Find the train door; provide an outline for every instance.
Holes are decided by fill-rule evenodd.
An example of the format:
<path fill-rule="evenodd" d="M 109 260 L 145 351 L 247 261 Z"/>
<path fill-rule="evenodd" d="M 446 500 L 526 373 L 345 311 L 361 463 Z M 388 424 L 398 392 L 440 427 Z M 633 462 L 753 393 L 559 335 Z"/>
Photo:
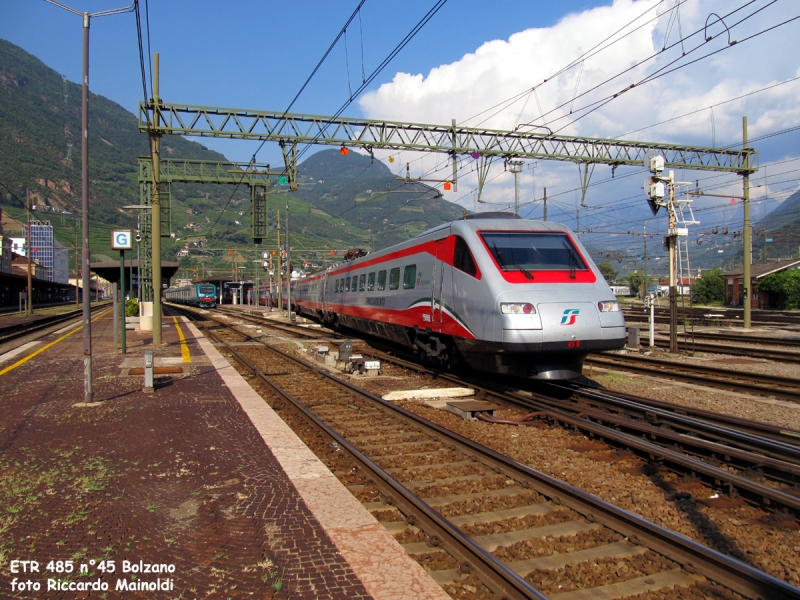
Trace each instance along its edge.
<path fill-rule="evenodd" d="M 328 311 L 327 301 L 328 293 L 328 274 L 326 271 L 323 275 L 320 285 L 322 286 L 321 293 L 321 298 L 323 318 L 326 318 Z"/>
<path fill-rule="evenodd" d="M 442 309 L 443 295 L 446 296 L 446 289 L 451 283 L 446 262 L 447 242 L 446 238 L 434 241 L 434 256 L 433 267 L 431 275 L 431 299 L 430 312 L 432 327 L 433 331 L 441 331 L 443 320 L 443 313 Z"/>

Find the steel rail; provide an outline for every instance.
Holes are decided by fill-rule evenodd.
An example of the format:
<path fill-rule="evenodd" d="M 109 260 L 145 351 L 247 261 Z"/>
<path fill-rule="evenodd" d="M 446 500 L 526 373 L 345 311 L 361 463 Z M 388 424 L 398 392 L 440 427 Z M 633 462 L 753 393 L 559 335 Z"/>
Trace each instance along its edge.
<path fill-rule="evenodd" d="M 800 380 L 789 378 L 756 374 L 748 372 L 686 364 L 631 355 L 618 355 L 592 354 L 585 360 L 588 365 L 600 365 L 615 369 L 633 372 L 700 384 L 706 387 L 715 387 L 738 392 L 745 390 L 767 396 L 785 399 L 800 403 Z"/>
<path fill-rule="evenodd" d="M 722 413 L 648 398 L 631 394 L 605 389 L 596 384 L 590 385 L 585 382 L 570 382 L 563 385 L 578 395 L 598 399 L 592 392 L 601 392 L 609 402 L 610 408 L 622 401 L 626 411 L 634 411 L 642 419 L 655 423 L 661 422 L 673 415 L 680 417 L 689 417 L 707 424 L 711 428 L 732 429 L 748 436 L 766 439 L 779 444 L 778 448 L 785 446 L 800 446 L 800 431 L 790 429 L 762 422 L 745 419 Z M 559 384 L 549 383 L 557 388 Z M 668 417 L 662 417 L 663 412 Z"/>
<path fill-rule="evenodd" d="M 749 598 L 800 598 L 800 590 L 747 564 L 717 552 L 682 535 L 659 526 L 579 489 L 547 475 L 373 395 L 288 353 L 264 344 L 270 350 L 358 393 L 418 426 L 424 426 L 461 448 L 464 453 L 476 456 L 490 466 L 494 466 L 510 477 L 527 479 L 531 488 L 555 502 L 564 505 L 581 514 L 589 521 L 599 523 L 625 536 L 634 543 L 639 543 L 680 564 L 690 573 L 697 572 Z M 297 401 L 286 394 L 278 384 L 271 380 L 226 343 L 218 339 L 235 356 L 262 380 L 278 393 L 287 398 L 313 422 L 328 433 L 357 460 L 399 496 L 400 504 L 409 503 L 407 516 L 419 514 L 425 522 L 437 527 L 445 537 L 447 549 L 459 558 L 468 550 L 480 566 L 493 567 L 494 573 L 506 572 L 511 576 L 506 582 L 510 585 L 516 582 L 521 585 L 503 592 L 507 594 L 514 592 L 513 597 L 545 598 L 540 593 L 491 555 L 454 525 L 400 484 L 342 437 L 326 425 Z M 451 541 L 462 547 L 450 546 Z M 495 563 L 499 563 L 499 569 L 495 572 Z M 254 338 L 241 332 L 236 332 L 247 337 Z"/>
<path fill-rule="evenodd" d="M 678 337 L 684 337 L 687 341 L 693 338 L 711 341 L 732 341 L 750 344 L 784 347 L 800 347 L 800 338 L 773 338 L 758 336 L 752 336 L 743 334 L 727 334 L 703 332 L 685 333 L 678 332 Z M 657 335 L 660 335 L 657 331 Z"/>
<path fill-rule="evenodd" d="M 436 374 L 439 379 L 459 385 L 467 385 L 473 387 L 483 395 L 503 404 L 511 404 L 531 410 L 546 412 L 554 419 L 573 429 L 582 431 L 591 437 L 611 441 L 615 444 L 633 451 L 646 461 L 660 460 L 667 467 L 679 473 L 689 473 L 696 476 L 700 475 L 714 487 L 720 487 L 723 482 L 731 489 L 735 488 L 743 498 L 759 506 L 768 506 L 775 510 L 784 509 L 800 516 L 800 498 L 729 472 L 723 469 L 636 435 L 617 431 L 619 426 L 634 427 L 634 421 L 622 420 L 612 426 L 592 421 L 580 415 L 597 416 L 599 421 L 610 420 L 609 415 L 565 406 L 560 401 L 527 391 L 521 392 L 506 385 L 497 384 L 493 387 L 488 386 L 486 381 L 433 371 L 416 363 L 384 355 L 388 359 L 409 368 Z M 691 444 L 712 448 L 711 444 L 688 436 L 680 436 L 677 442 L 683 445 Z M 646 436 L 657 434 L 666 438 L 667 434 L 657 428 L 650 429 L 642 424 L 640 428 Z M 716 446 L 718 453 L 724 456 L 724 448 Z M 772 468 L 779 468 L 779 464 L 773 463 Z M 377 356 L 383 353 L 372 353 Z"/>
<path fill-rule="evenodd" d="M 82 316 L 82 310 L 73 310 L 61 314 L 48 316 L 34 321 L 30 321 L 6 327 L 0 328 L 0 345 L 4 344 L 47 328 Z M 91 311 L 95 311 L 108 305 L 108 302 L 94 304 Z"/>
<path fill-rule="evenodd" d="M 694 455 L 709 457 L 715 461 L 719 455 L 727 462 L 741 469 L 757 469 L 773 480 L 783 483 L 794 484 L 800 479 L 800 448 L 795 444 L 785 442 L 787 436 L 793 443 L 796 439 L 785 435 L 783 439 L 768 438 L 736 427 L 730 427 L 729 423 L 741 425 L 744 420 L 731 421 L 723 415 L 706 411 L 702 418 L 697 416 L 679 415 L 667 409 L 647 405 L 648 400 L 639 398 L 611 398 L 605 391 L 605 402 L 614 402 L 619 409 L 639 415 L 639 421 L 581 407 L 540 395 L 535 395 L 538 410 L 561 409 L 574 416 L 579 414 L 584 420 L 592 419 L 596 424 L 619 430 L 631 431 L 636 435 L 649 437 L 653 443 L 658 440 L 665 445 L 680 445 Z M 601 391 L 570 386 L 561 388 L 599 400 Z M 768 497 L 771 488 L 765 487 L 759 490 Z M 665 426 L 676 428 L 689 434 L 668 430 Z M 526 400 L 521 400 L 523 406 L 532 407 Z M 691 434 L 704 436 L 711 439 L 699 439 Z M 750 490 L 752 497 L 757 497 L 754 490 Z M 261 322 L 250 316 L 247 320 Z M 721 479 L 711 479 L 714 485 Z M 292 330 L 291 326 L 281 329 Z M 452 376 L 439 374 L 445 378 Z M 393 361 L 402 362 L 393 357 Z M 453 380 L 460 384 L 462 380 Z M 691 471 L 692 465 L 686 467 Z"/>
<path fill-rule="evenodd" d="M 722 308 L 698 307 L 679 308 L 678 315 L 687 316 L 692 320 L 701 319 L 712 322 L 729 322 L 741 325 L 743 321 L 743 314 L 742 310 Z M 752 321 L 764 324 L 795 324 L 800 323 L 800 314 L 788 314 L 769 312 L 759 312 L 753 311 L 751 315 Z M 643 310 L 633 309 L 626 309 L 622 311 L 626 319 L 643 320 L 649 319 L 649 314 Z M 667 318 L 669 313 L 667 308 L 655 308 L 655 314 L 662 318 Z"/>
<path fill-rule="evenodd" d="M 221 344 L 242 364 L 277 394 L 289 402 L 308 420 L 330 437 L 379 482 L 379 489 L 401 507 L 405 515 L 414 515 L 417 523 L 425 523 L 428 532 L 438 536 L 447 550 L 462 562 L 466 562 L 481 575 L 481 580 L 495 593 L 511 598 L 536 598 L 542 600 L 548 599 L 517 574 L 493 556 L 432 508 L 397 481 L 357 449 L 350 442 L 327 425 L 311 411 L 227 343 L 201 323 L 196 322 L 205 333 Z M 382 400 L 341 379 L 331 376 L 315 366 L 304 362 L 279 349 L 263 344 L 267 349 L 327 377 L 358 394 L 388 404 Z M 241 332 L 237 332 L 246 337 L 254 338 Z"/>

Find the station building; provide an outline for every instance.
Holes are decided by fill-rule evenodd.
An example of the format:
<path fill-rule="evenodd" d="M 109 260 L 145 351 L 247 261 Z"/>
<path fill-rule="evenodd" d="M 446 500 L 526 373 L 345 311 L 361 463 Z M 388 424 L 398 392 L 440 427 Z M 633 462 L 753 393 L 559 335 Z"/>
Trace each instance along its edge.
<path fill-rule="evenodd" d="M 758 291 L 757 286 L 758 282 L 768 275 L 788 270 L 800 268 L 800 259 L 783 259 L 751 264 L 751 284 L 750 289 L 752 294 L 751 307 L 761 309 L 777 308 L 778 299 L 768 292 Z M 743 267 L 723 273 L 725 281 L 725 306 L 743 306 L 743 292 L 744 286 Z"/>

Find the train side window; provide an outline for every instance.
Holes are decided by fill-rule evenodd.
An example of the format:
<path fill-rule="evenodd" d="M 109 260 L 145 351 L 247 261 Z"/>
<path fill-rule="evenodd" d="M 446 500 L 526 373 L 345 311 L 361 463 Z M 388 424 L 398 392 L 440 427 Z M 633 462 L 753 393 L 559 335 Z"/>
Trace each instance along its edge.
<path fill-rule="evenodd" d="M 342 292 L 342 293 L 346 291 L 345 282 L 346 284 L 345 278 L 341 278 L 340 281 L 340 292 Z"/>
<path fill-rule="evenodd" d="M 367 281 L 367 291 L 373 291 L 375 287 L 375 272 L 372 272 L 368 274 Z"/>
<path fill-rule="evenodd" d="M 338 293 L 339 291 L 339 281 L 337 278 L 334 283 L 334 293 Z"/>
<path fill-rule="evenodd" d="M 385 290 L 386 284 L 386 274 L 387 276 L 386 270 L 378 271 L 377 282 L 377 290 L 380 291 Z"/>
<path fill-rule="evenodd" d="M 466 273 L 471 276 L 475 277 L 477 273 L 477 269 L 473 257 L 467 244 L 463 238 L 457 235 L 455 239 L 454 262 L 454 266 L 458 269 Z"/>
<path fill-rule="evenodd" d="M 366 274 L 361 274 L 359 278 L 359 282 L 358 291 L 365 291 L 366 287 Z"/>
<path fill-rule="evenodd" d="M 412 289 L 415 287 L 416 271 L 416 265 L 409 265 L 404 268 L 403 277 L 403 289 Z"/>
<path fill-rule="evenodd" d="M 399 266 L 390 270 L 389 281 L 389 290 L 396 290 L 399 288 L 400 272 Z"/>
<path fill-rule="evenodd" d="M 351 282 L 351 277 L 347 277 L 346 280 L 345 287 L 345 291 L 349 291 Z"/>
<path fill-rule="evenodd" d="M 351 292 L 357 292 L 358 276 L 353 276 L 352 279 L 350 289 Z"/>

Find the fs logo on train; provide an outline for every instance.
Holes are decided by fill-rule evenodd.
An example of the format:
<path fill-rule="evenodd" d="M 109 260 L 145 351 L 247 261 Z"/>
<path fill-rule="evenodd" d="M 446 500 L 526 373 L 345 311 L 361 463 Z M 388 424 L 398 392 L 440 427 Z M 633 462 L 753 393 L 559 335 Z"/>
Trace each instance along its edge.
<path fill-rule="evenodd" d="M 566 326 L 572 325 L 576 322 L 576 318 L 580 311 L 579 309 L 565 309 L 561 321 L 561 325 L 568 325 Z"/>

